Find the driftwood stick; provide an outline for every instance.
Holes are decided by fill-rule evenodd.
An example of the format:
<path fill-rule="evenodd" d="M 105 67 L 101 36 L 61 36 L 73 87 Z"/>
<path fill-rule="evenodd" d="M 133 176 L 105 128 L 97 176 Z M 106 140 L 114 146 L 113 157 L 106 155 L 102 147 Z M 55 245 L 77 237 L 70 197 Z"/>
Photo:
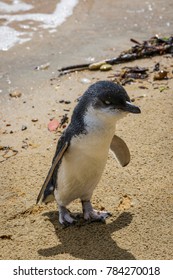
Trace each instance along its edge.
<path fill-rule="evenodd" d="M 138 45 L 140 45 L 142 44 L 135 39 L 131 38 L 130 41 Z"/>

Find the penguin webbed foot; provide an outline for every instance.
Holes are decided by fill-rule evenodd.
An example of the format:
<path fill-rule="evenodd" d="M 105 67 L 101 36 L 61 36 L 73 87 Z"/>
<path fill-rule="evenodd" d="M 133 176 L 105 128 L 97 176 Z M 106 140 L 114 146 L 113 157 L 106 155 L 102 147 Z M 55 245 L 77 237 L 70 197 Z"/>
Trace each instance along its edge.
<path fill-rule="evenodd" d="M 101 211 L 93 209 L 93 208 L 90 201 L 82 201 L 83 212 L 84 218 L 85 220 L 93 222 L 96 221 L 105 222 L 105 219 L 109 217 L 110 215 L 111 217 L 111 213 L 110 213 L 106 211 Z"/>
<path fill-rule="evenodd" d="M 63 206 L 59 206 L 59 220 L 60 224 L 66 227 L 71 225 L 75 224 L 77 220 L 73 218 L 70 212 L 67 208 Z"/>

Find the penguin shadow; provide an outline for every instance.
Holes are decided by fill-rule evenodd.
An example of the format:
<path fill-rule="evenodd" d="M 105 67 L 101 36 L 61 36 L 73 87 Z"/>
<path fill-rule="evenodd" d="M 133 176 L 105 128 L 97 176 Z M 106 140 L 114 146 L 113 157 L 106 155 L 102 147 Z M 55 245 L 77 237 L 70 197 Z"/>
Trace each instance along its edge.
<path fill-rule="evenodd" d="M 67 253 L 74 257 L 78 259 L 95 260 L 93 259 L 100 260 L 112 259 L 121 260 L 134 260 L 135 258 L 131 253 L 126 250 L 119 247 L 115 241 L 111 238 L 111 234 L 117 231 L 122 229 L 130 224 L 134 216 L 129 212 L 125 212 L 119 215 L 117 219 L 109 224 L 96 222 L 88 224 L 76 225 L 64 228 L 59 224 L 58 220 L 58 216 L 56 210 L 51 212 L 43 214 L 49 217 L 50 222 L 54 225 L 56 234 L 61 244 L 53 247 L 38 250 L 39 254 L 47 258 L 61 254 Z"/>

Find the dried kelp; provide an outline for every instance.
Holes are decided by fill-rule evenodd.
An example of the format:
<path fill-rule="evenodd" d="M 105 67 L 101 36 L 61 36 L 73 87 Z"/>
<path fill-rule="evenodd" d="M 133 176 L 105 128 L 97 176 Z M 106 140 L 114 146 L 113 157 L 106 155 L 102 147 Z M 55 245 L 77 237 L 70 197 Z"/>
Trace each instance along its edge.
<path fill-rule="evenodd" d="M 123 85 L 133 82 L 136 79 L 144 79 L 148 78 L 148 74 L 147 72 L 149 69 L 145 67 L 140 67 L 137 66 L 133 67 L 124 67 L 120 70 L 122 71 L 118 71 L 114 74 L 109 76 L 109 78 L 112 78 L 112 80 Z"/>

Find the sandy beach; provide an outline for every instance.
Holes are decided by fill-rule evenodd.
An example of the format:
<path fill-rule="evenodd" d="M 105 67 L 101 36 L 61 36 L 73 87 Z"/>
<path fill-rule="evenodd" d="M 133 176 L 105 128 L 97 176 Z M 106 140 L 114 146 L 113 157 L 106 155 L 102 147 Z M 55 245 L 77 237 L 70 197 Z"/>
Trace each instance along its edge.
<path fill-rule="evenodd" d="M 74 8 L 73 14 L 53 33 L 44 30 L 41 37 L 35 33 L 31 41 L 17 45 L 5 52 L 0 51 L 1 60 L 0 81 L 0 116 L 1 120 L 0 133 L 0 188 L 1 192 L 0 205 L 0 259 L 85 259 L 132 259 L 173 259 L 173 244 L 172 240 L 173 224 L 173 177 L 172 173 L 173 165 L 173 126 L 172 122 L 173 112 L 173 61 L 171 55 L 156 56 L 149 59 L 143 59 L 120 65 L 116 65 L 108 72 L 86 70 L 59 77 L 57 69 L 64 66 L 115 57 L 121 52 L 132 46 L 130 37 L 140 41 L 146 40 L 156 34 L 163 36 L 170 36 L 173 23 L 172 14 L 173 8 L 172 1 L 155 0 L 153 4 L 149 2 L 143 4 L 136 0 L 132 1 L 108 1 L 100 7 L 100 0 L 82 1 Z M 56 203 L 44 205 L 36 205 L 36 198 L 50 167 L 60 132 L 50 132 L 47 127 L 50 120 L 54 118 L 60 120 L 65 113 L 70 117 L 78 98 L 87 88 L 91 84 L 99 80 L 107 80 L 124 66 L 148 67 L 148 76 L 145 80 L 137 79 L 124 86 L 130 97 L 141 109 L 141 115 L 130 115 L 117 123 L 116 134 L 124 139 L 131 151 L 131 161 L 128 166 L 123 168 L 109 155 L 105 170 L 92 198 L 93 206 L 98 209 L 104 208 L 112 213 L 112 217 L 108 218 L 105 223 L 94 223 L 79 225 L 63 228 L 58 222 L 58 215 Z M 167 79 L 155 80 L 153 69 L 158 62 L 161 70 L 168 71 Z M 68 207 L 72 212 L 81 213 L 81 206 L 80 201 L 76 200 Z M 53 11 L 55 4 L 54 0 L 49 7 L 37 7 L 36 11 L 49 12 Z M 42 71 L 34 68 L 47 63 L 48 67 Z M 18 93 L 19 97 L 11 97 L 10 93 Z M 3 147 L 11 147 L 7 151 Z M 68 101 L 61 104 L 61 100 Z M 16 27 L 15 21 L 12 26 Z M 35 1 L 25 1 L 29 3 Z"/>

